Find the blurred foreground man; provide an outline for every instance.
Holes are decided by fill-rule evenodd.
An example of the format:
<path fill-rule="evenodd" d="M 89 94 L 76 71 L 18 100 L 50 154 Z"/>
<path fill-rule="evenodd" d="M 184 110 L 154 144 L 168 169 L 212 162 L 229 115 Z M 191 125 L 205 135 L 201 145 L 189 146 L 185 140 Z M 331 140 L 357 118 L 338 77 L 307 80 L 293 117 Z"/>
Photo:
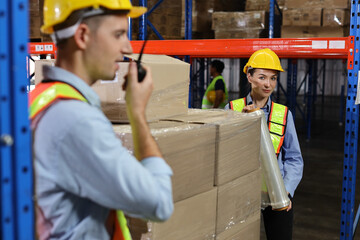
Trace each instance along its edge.
<path fill-rule="evenodd" d="M 142 82 L 138 83 L 136 63 L 132 62 L 129 67 L 129 71 L 126 82 L 123 87 L 126 91 L 127 112 L 133 132 L 134 156 L 125 149 L 113 131 L 111 124 L 101 111 L 99 96 L 89 87 L 98 80 L 113 80 L 119 67 L 117 62 L 123 60 L 123 55 L 132 53 L 132 48 L 127 36 L 128 26 L 128 17 L 138 17 L 146 12 L 146 8 L 132 6 L 129 0 L 44 0 L 44 24 L 41 29 L 44 33 L 50 34 L 58 47 L 56 67 L 45 66 L 43 70 L 44 80 L 30 94 L 30 115 L 32 122 L 36 193 L 37 231 L 39 239 L 126 239 L 131 240 L 123 212 L 131 216 L 156 221 L 165 221 L 171 216 L 173 209 L 171 182 L 172 171 L 163 159 L 158 147 L 151 134 L 145 118 L 145 109 L 153 88 L 153 83 L 150 69 L 145 67 L 147 74 Z"/>

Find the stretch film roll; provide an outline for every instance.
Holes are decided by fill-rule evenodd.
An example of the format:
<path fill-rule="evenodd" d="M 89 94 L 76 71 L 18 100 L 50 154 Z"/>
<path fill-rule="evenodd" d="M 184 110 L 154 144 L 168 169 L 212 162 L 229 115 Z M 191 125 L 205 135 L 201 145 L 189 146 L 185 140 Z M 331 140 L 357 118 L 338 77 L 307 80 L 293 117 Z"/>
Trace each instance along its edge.
<path fill-rule="evenodd" d="M 262 110 L 257 110 L 249 114 L 261 115 L 261 134 L 260 157 L 263 178 L 262 183 L 262 207 L 266 207 L 270 205 L 275 210 L 281 210 L 285 208 L 290 204 L 290 200 L 288 197 L 280 171 L 269 131 L 265 118 L 265 116 Z"/>

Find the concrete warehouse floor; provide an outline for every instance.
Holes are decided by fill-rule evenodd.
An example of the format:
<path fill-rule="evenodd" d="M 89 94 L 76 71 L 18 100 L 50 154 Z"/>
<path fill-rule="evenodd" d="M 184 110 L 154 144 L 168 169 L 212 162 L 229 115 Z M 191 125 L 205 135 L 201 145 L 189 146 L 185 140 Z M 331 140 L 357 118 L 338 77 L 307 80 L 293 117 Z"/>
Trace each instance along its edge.
<path fill-rule="evenodd" d="M 311 139 L 307 142 L 305 124 L 303 118 L 297 113 L 296 126 L 304 160 L 304 173 L 303 178 L 295 193 L 294 204 L 294 219 L 293 240 L 331 240 L 340 239 L 341 202 L 342 186 L 344 142 L 344 125 L 339 125 L 340 111 L 340 97 L 329 97 L 325 98 L 324 105 L 321 104 L 321 97 L 319 97 L 315 106 L 315 113 L 312 121 L 311 132 Z M 355 206 L 355 215 L 359 205 L 360 195 L 360 167 L 357 163 L 357 176 Z M 262 223 L 261 230 L 261 240 L 266 240 L 264 229 Z M 360 240 L 360 231 L 358 228 L 354 239 Z"/>

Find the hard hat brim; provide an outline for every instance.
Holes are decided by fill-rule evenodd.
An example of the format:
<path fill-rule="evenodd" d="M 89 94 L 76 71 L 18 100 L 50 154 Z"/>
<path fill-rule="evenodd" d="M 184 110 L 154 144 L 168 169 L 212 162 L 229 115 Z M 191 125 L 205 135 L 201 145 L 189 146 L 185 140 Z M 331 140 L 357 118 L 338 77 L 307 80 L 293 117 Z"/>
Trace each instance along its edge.
<path fill-rule="evenodd" d="M 130 11 L 127 16 L 131 18 L 135 18 L 139 17 L 145 13 L 146 13 L 147 9 L 146 7 L 141 7 L 135 6 L 137 7 L 132 7 L 130 10 Z"/>

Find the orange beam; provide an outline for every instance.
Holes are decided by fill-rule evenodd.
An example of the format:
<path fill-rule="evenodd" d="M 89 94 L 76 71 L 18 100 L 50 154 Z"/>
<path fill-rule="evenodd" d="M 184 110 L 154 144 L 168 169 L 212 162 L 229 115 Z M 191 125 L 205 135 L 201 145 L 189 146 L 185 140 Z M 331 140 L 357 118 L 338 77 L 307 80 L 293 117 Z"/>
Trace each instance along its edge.
<path fill-rule="evenodd" d="M 255 51 L 262 48 L 269 48 L 276 52 L 280 58 L 312 58 L 325 59 L 329 58 L 334 59 L 348 59 L 348 68 L 352 69 L 353 62 L 354 38 L 352 36 L 340 38 L 291 38 L 287 39 L 283 38 L 273 39 L 214 39 L 192 40 L 149 40 L 146 45 L 144 53 L 151 54 L 157 54 L 183 56 L 189 55 L 194 58 L 198 57 L 239 58 L 247 58 Z M 29 54 L 52 54 L 56 55 L 56 47 L 54 43 L 29 43 Z M 139 53 L 142 47 L 143 41 L 131 41 L 134 53 Z"/>
<path fill-rule="evenodd" d="M 247 58 L 255 51 L 262 48 L 270 48 L 276 52 L 280 58 L 328 58 L 347 59 L 351 46 L 350 37 L 345 37 L 343 38 L 318 38 L 270 39 L 218 39 L 196 40 L 149 40 L 146 45 L 144 53 L 151 54 L 158 54 L 184 56 L 189 55 L 192 57 L 213 57 L 236 58 Z M 142 45 L 144 41 L 131 41 L 134 53 L 139 53 Z"/>

